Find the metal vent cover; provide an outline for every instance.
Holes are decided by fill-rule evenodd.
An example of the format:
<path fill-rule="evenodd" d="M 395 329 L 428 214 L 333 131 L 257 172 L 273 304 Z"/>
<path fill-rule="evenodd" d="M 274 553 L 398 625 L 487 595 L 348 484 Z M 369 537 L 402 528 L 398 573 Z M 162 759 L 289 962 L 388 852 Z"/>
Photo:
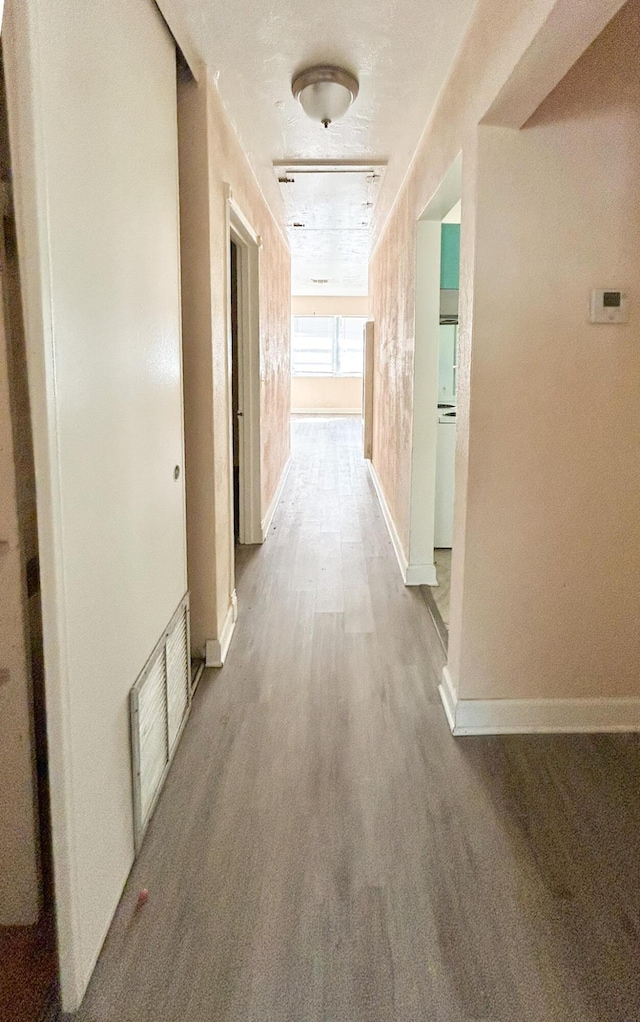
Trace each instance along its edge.
<path fill-rule="evenodd" d="M 132 689 L 130 696 L 134 829 L 135 847 L 138 852 L 189 712 L 191 699 L 190 666 L 189 599 L 186 593 Z"/>

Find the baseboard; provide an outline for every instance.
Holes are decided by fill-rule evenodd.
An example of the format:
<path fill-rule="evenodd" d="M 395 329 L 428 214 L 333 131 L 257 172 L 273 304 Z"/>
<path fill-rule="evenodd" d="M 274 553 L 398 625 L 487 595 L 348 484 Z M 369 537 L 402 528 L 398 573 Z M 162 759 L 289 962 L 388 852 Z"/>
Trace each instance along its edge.
<path fill-rule="evenodd" d="M 275 493 L 261 524 L 262 534 L 262 542 L 265 541 L 271 526 L 272 520 L 281 497 L 291 467 L 292 459 L 290 455 L 284 467 Z"/>
<path fill-rule="evenodd" d="M 539 733 L 604 733 L 640 731 L 640 697 L 622 698 L 522 699 L 470 700 L 458 699 L 449 671 L 445 666 L 439 692 L 451 731 L 455 736 Z"/>
<path fill-rule="evenodd" d="M 350 415 L 348 416 L 358 415 L 362 415 L 362 409 L 357 407 L 352 408 L 314 408 L 310 409 L 306 408 L 291 408 L 291 414 L 309 416 L 316 415 L 333 416 Z"/>
<path fill-rule="evenodd" d="M 231 602 L 228 609 L 219 639 L 207 640 L 206 646 L 205 667 L 222 667 L 226 658 L 236 624 L 238 614 L 237 597 L 235 590 L 231 598 Z"/>
<path fill-rule="evenodd" d="M 445 654 L 448 654 L 448 629 L 444 622 L 440 611 L 432 593 L 432 587 L 428 586 L 420 586 L 420 591 L 429 611 L 432 620 Z"/>
<path fill-rule="evenodd" d="M 382 487 L 381 483 L 371 460 L 367 460 L 367 464 L 378 499 L 383 515 L 393 546 L 404 583 L 407 584 L 407 573 L 408 563 L 389 508 Z"/>
<path fill-rule="evenodd" d="M 406 569 L 405 578 L 405 584 L 408 586 L 417 586 L 421 585 L 434 586 L 438 586 L 435 564 L 408 564 Z"/>
<path fill-rule="evenodd" d="M 205 660 L 200 657 L 194 658 L 192 655 L 191 664 L 191 692 L 194 693 L 201 678 L 205 665 Z"/>
<path fill-rule="evenodd" d="M 456 709 L 458 700 L 452 682 L 447 665 L 443 669 L 442 680 L 438 690 L 449 726 L 453 735 L 457 734 L 456 727 Z"/>

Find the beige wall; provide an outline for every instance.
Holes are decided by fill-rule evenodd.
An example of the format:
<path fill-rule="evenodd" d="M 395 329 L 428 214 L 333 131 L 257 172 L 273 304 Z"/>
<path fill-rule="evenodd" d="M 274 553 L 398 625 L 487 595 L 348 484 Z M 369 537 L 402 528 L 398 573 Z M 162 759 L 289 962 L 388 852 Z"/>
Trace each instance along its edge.
<path fill-rule="evenodd" d="M 293 411 L 317 411 L 360 412 L 362 407 L 362 377 L 341 377 L 293 376 L 291 380 L 291 407 Z"/>
<path fill-rule="evenodd" d="M 187 588 L 183 472 L 174 480 L 174 466 L 183 466 L 175 48 L 160 15 L 150 2 L 35 0 L 7 7 L 3 37 L 10 112 L 36 470 L 44 627 L 52 822 L 59 952 L 64 1010 L 73 1011 L 80 1002 L 133 860 L 129 692 Z"/>
<path fill-rule="evenodd" d="M 206 642 L 220 637 L 235 586 L 233 558 L 233 524 L 231 517 L 227 335 L 227 263 L 226 186 L 230 184 L 234 199 L 262 242 L 260 254 L 261 446 L 262 516 L 266 512 L 276 491 L 290 451 L 290 256 L 287 244 L 268 208 L 222 107 L 216 90 L 203 73 L 200 81 L 181 86 L 179 95 L 180 153 L 182 192 L 183 311 L 185 378 L 185 402 L 189 580 L 192 615 L 192 648 L 201 654 Z"/>
<path fill-rule="evenodd" d="M 340 315 L 369 316 L 369 297 L 319 296 L 291 296 L 291 315 Z"/>
<path fill-rule="evenodd" d="M 478 152 L 476 242 L 464 595 L 459 646 L 453 648 L 450 667 L 462 698 L 545 697 L 640 696 L 640 456 L 640 403 L 636 397 L 640 373 L 640 107 L 640 2 L 628 4 L 521 131 L 481 127 Z M 623 288 L 631 295 L 629 322 L 621 327 L 588 323 L 589 291 L 594 287 Z"/>
<path fill-rule="evenodd" d="M 328 410 L 360 412 L 362 407 L 362 377 L 312 377 L 294 376 L 291 380 L 291 410 L 306 411 Z M 317 296 L 291 296 L 291 315 L 322 316 L 368 316 L 369 304 L 369 297 Z"/>

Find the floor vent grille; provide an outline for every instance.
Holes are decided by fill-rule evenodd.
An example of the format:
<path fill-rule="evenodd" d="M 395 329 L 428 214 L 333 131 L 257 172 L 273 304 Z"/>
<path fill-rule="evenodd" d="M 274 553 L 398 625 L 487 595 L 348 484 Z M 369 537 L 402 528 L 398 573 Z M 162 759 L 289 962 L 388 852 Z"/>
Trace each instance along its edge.
<path fill-rule="evenodd" d="M 189 626 L 189 602 L 186 594 L 131 691 L 130 699 L 135 846 L 138 853 L 190 708 L 191 684 Z"/>

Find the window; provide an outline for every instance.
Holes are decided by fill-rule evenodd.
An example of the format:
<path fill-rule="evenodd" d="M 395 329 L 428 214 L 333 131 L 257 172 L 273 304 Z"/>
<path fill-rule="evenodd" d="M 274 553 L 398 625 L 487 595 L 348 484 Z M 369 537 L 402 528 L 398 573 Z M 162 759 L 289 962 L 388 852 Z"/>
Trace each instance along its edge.
<path fill-rule="evenodd" d="M 363 373 L 364 328 L 367 317 L 322 316 L 293 316 L 292 321 L 292 375 L 359 376 Z"/>

